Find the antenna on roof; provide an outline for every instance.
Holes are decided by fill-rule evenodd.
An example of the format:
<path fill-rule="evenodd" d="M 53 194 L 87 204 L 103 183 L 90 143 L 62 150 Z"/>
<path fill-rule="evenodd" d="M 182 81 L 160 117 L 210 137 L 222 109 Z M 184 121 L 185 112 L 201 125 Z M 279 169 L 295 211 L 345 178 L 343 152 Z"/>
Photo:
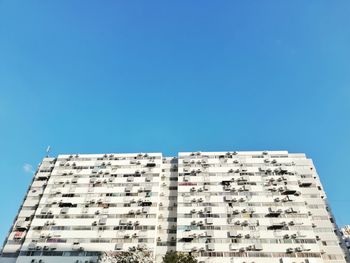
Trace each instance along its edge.
<path fill-rule="evenodd" d="M 51 146 L 48 146 L 46 150 L 46 157 L 49 157 L 49 154 L 51 150 Z"/>

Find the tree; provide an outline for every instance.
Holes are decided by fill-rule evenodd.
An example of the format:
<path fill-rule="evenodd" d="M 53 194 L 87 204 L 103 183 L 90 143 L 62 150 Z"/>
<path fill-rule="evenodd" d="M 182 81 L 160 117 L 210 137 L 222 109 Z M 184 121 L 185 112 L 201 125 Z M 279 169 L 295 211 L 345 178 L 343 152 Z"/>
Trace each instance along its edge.
<path fill-rule="evenodd" d="M 198 263 L 198 262 L 193 255 L 189 253 L 175 252 L 167 252 L 165 256 L 163 258 L 163 263 Z"/>
<path fill-rule="evenodd" d="M 129 251 L 119 251 L 103 252 L 99 258 L 98 262 L 101 263 L 153 263 L 153 259 L 152 254 L 148 249 L 144 248 L 137 247 L 136 247 L 129 248 Z"/>

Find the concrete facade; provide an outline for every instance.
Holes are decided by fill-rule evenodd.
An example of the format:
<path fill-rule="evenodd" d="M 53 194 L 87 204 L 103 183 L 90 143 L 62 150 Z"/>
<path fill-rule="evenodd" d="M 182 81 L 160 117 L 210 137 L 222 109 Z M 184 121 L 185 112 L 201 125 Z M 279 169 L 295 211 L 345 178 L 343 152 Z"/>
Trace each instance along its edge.
<path fill-rule="evenodd" d="M 40 164 L 17 216 L 5 241 L 0 259 L 0 263 L 48 263 L 61 262 L 84 263 L 97 262 L 97 256 L 102 251 L 126 251 L 135 246 L 145 247 L 152 251 L 156 262 L 160 262 L 167 251 L 191 252 L 200 262 L 241 263 L 255 262 L 268 263 L 323 263 L 346 263 L 345 255 L 339 243 L 339 234 L 326 200 L 326 196 L 312 161 L 303 154 L 292 154 L 285 151 L 251 152 L 184 152 L 175 157 L 163 157 L 161 153 L 60 155 L 56 158 L 44 158 Z"/>

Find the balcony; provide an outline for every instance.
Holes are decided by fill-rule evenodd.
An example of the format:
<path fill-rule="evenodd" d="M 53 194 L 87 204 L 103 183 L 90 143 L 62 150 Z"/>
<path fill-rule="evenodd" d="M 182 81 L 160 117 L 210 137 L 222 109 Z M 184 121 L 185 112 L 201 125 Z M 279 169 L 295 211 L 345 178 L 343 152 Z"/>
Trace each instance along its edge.
<path fill-rule="evenodd" d="M 224 201 L 229 202 L 233 201 L 232 200 L 232 196 L 224 196 Z"/>
<path fill-rule="evenodd" d="M 60 208 L 65 207 L 77 207 L 77 204 L 75 204 L 68 202 L 60 202 L 59 205 L 59 207 L 62 207 Z"/>
<path fill-rule="evenodd" d="M 303 181 L 298 181 L 298 183 L 299 187 L 306 188 L 312 186 L 312 182 L 310 181 L 305 181 L 307 180 Z"/>
<path fill-rule="evenodd" d="M 252 250 L 256 251 L 260 251 L 264 249 L 263 248 L 261 244 L 256 244 L 252 246 Z"/>
<path fill-rule="evenodd" d="M 238 211 L 240 210 L 236 209 L 231 211 L 232 215 L 236 215 L 241 213 Z"/>
<path fill-rule="evenodd" d="M 231 238 L 240 238 L 243 236 L 236 231 L 229 231 L 228 233 L 228 237 Z"/>
<path fill-rule="evenodd" d="M 28 228 L 28 223 L 27 223 L 24 221 L 18 221 L 15 227 L 15 230 L 18 231 L 26 231 Z"/>
<path fill-rule="evenodd" d="M 268 212 L 266 215 L 266 217 L 278 217 L 282 214 L 282 210 L 281 209 L 275 210 L 274 211 L 271 207 L 270 209 L 269 207 Z"/>
<path fill-rule="evenodd" d="M 150 211 L 150 207 L 143 207 L 142 209 L 142 213 L 149 213 Z"/>
<path fill-rule="evenodd" d="M 120 225 L 127 225 L 128 222 L 127 219 L 120 219 L 119 224 Z"/>
<path fill-rule="evenodd" d="M 122 250 L 123 248 L 123 244 L 115 244 L 115 250 Z"/>
<path fill-rule="evenodd" d="M 285 187 L 280 189 L 279 189 L 282 195 L 300 195 L 296 189 L 288 188 L 289 187 Z"/>
<path fill-rule="evenodd" d="M 197 237 L 196 235 L 191 233 L 192 232 L 187 232 L 189 233 L 185 233 L 187 234 L 183 236 L 181 240 L 182 242 L 186 242 L 187 243 L 192 242 L 193 239 Z"/>
<path fill-rule="evenodd" d="M 148 175 L 147 175 L 145 179 L 146 182 L 151 182 L 153 178 L 152 176 Z"/>
<path fill-rule="evenodd" d="M 297 211 L 292 208 L 289 208 L 285 210 L 285 213 L 288 214 L 298 213 L 298 211 Z"/>
<path fill-rule="evenodd" d="M 140 206 L 147 207 L 148 207 L 152 206 L 152 202 L 150 201 L 142 201 L 141 203 L 140 201 Z"/>
<path fill-rule="evenodd" d="M 27 249 L 30 250 L 35 250 L 37 246 L 35 242 L 31 242 L 30 244 L 29 242 Z"/>
<path fill-rule="evenodd" d="M 205 207 L 204 210 L 204 212 L 208 213 L 212 213 L 212 208 L 210 207 Z"/>
<path fill-rule="evenodd" d="M 231 180 L 224 180 L 220 183 L 224 186 L 230 186 L 231 182 Z"/>
<path fill-rule="evenodd" d="M 284 222 L 273 221 L 269 224 L 271 225 L 267 227 L 267 230 L 277 230 L 285 228 L 288 225 Z"/>
<path fill-rule="evenodd" d="M 212 225 L 214 223 L 212 218 L 207 218 L 206 217 L 205 222 L 207 225 Z"/>
<path fill-rule="evenodd" d="M 206 231 L 206 232 L 205 236 L 208 237 L 213 237 L 214 236 L 214 232 L 215 231 L 210 230 Z"/>
<path fill-rule="evenodd" d="M 215 249 L 215 245 L 211 243 L 210 243 L 206 245 L 206 250 L 209 251 L 214 251 Z"/>
<path fill-rule="evenodd" d="M 62 214 L 68 214 L 69 208 L 70 207 L 63 207 L 60 212 Z"/>
<path fill-rule="evenodd" d="M 108 218 L 100 218 L 98 224 L 101 225 L 106 225 L 107 219 Z"/>

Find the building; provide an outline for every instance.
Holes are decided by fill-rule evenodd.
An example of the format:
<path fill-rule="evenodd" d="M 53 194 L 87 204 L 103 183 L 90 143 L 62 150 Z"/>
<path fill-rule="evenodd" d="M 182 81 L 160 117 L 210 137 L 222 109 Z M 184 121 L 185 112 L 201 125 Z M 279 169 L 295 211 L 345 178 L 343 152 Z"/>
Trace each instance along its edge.
<path fill-rule="evenodd" d="M 336 226 L 326 201 L 326 197 L 312 161 L 306 158 L 304 154 L 289 154 L 285 152 L 238 152 L 220 153 L 180 153 L 178 160 L 178 181 L 177 251 L 193 251 L 203 262 L 345 262 L 343 249 L 339 246 L 339 239 Z"/>
<path fill-rule="evenodd" d="M 342 238 L 344 242 L 345 248 L 346 246 L 347 252 L 349 252 L 350 254 L 350 225 L 347 225 L 340 229 L 342 236 Z"/>
<path fill-rule="evenodd" d="M 341 247 L 338 232 L 321 184 L 312 161 L 303 154 L 292 154 L 285 151 L 252 152 L 189 152 L 179 153 L 178 157 L 163 157 L 161 153 L 131 154 L 96 154 L 60 155 L 56 158 L 44 158 L 38 168 L 23 203 L 4 243 L 0 263 L 59 263 L 63 262 L 82 263 L 96 262 L 100 251 L 126 251 L 135 246 L 147 247 L 152 252 L 157 263 L 168 250 L 190 252 L 201 262 L 240 263 L 323 263 L 346 263 L 345 254 Z"/>

